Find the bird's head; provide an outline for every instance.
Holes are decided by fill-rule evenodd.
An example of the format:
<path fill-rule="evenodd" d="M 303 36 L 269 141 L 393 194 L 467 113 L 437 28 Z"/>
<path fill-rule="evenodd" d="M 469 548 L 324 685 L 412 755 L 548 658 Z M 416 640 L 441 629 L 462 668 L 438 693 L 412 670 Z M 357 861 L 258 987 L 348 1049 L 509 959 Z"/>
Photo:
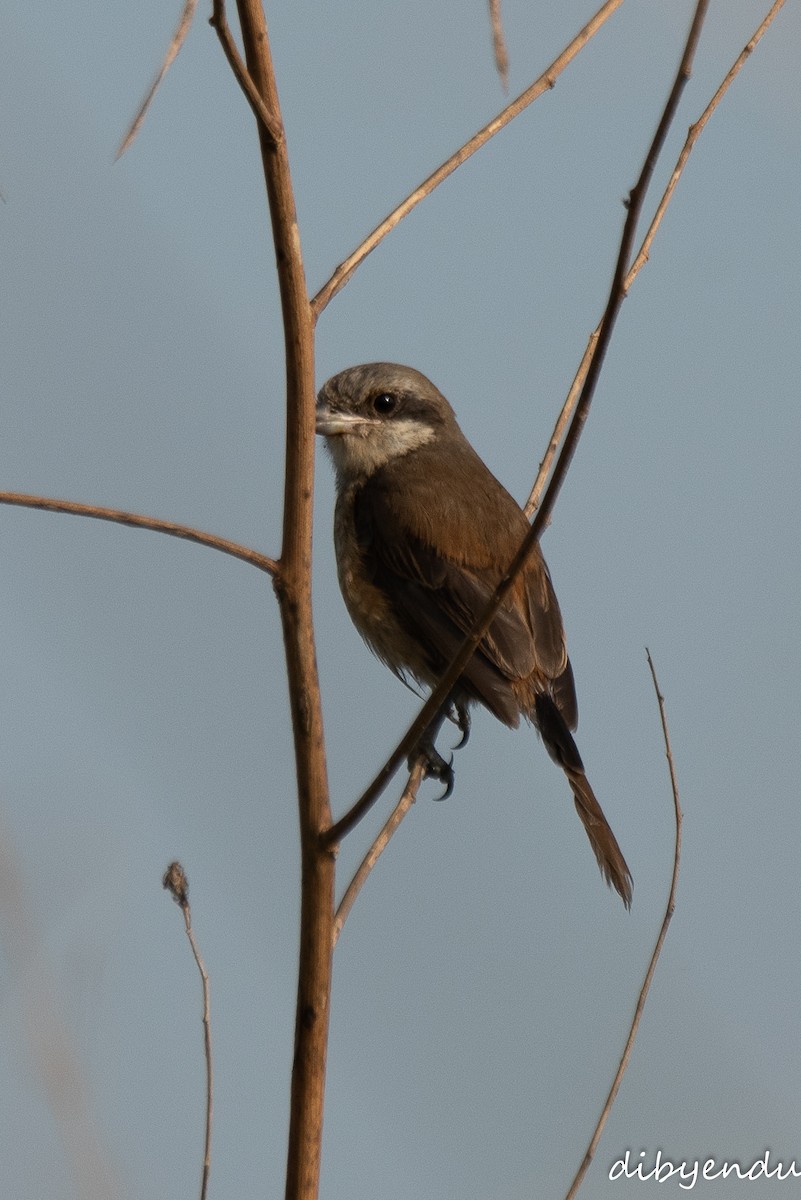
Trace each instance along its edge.
<path fill-rule="evenodd" d="M 334 376 L 325 383 L 318 395 L 316 431 L 327 439 L 327 445 L 340 480 L 350 481 L 368 477 L 387 463 L 412 452 L 455 430 L 460 435 L 453 411 L 447 400 L 425 376 L 412 368 L 392 363 L 372 363 L 349 368 Z"/>

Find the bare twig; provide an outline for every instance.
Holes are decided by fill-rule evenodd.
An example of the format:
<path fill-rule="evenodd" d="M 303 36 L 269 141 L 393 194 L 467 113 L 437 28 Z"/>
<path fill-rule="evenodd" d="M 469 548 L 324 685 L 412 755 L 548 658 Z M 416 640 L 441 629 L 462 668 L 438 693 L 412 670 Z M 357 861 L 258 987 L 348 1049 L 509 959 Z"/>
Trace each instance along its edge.
<path fill-rule="evenodd" d="M 174 861 L 169 865 L 162 880 L 164 888 L 168 890 L 181 909 L 184 918 L 186 934 L 202 981 L 204 1042 L 204 1052 L 206 1067 L 206 1101 L 203 1167 L 201 1177 L 200 1200 L 206 1200 L 211 1162 L 211 1143 L 213 1104 L 213 1077 L 210 1008 L 210 988 L 208 974 L 197 944 L 191 922 L 191 911 L 188 899 L 188 880 L 180 862 Z"/>
<path fill-rule="evenodd" d="M 167 72 L 177 56 L 188 34 L 197 6 L 198 0 L 185 0 L 179 22 L 159 70 L 134 119 L 123 138 L 114 158 L 119 159 L 129 147 L 137 136 L 152 101 Z"/>
<path fill-rule="evenodd" d="M 333 929 L 333 941 L 335 946 L 345 922 L 370 872 L 387 846 L 391 838 L 416 800 L 418 791 L 424 775 L 423 759 L 418 759 L 413 766 L 406 784 L 398 802 L 359 866 L 343 895 L 336 912 Z"/>
<path fill-rule="evenodd" d="M 638 998 L 626 1043 L 608 1095 L 580 1167 L 566 1195 L 565 1200 L 574 1200 L 599 1144 L 606 1122 L 616 1099 L 622 1080 L 629 1063 L 647 998 L 675 908 L 680 866 L 682 831 L 682 813 L 665 709 L 664 697 L 660 691 L 650 651 L 646 650 L 647 658 L 657 699 L 673 798 L 675 821 L 675 840 L 671 883 L 664 916 Z"/>
<path fill-rule="evenodd" d="M 335 845 L 368 811 L 401 763 L 445 706 L 452 689 L 481 641 L 548 522 L 585 424 L 615 322 L 625 296 L 624 285 L 626 267 L 648 184 L 687 79 L 709 0 L 699 0 L 678 72 L 638 179 L 629 196 L 627 214 L 608 300 L 599 332 L 598 344 L 587 373 L 572 421 L 538 512 L 518 551 L 499 583 L 483 615 L 478 619 L 406 734 L 370 785 L 347 813 L 325 833 L 325 844 Z"/>
<path fill-rule="evenodd" d="M 545 455 L 542 460 L 528 499 L 523 511 L 529 519 L 538 506 L 540 496 L 545 486 L 555 456 L 576 404 L 597 344 L 600 328 L 600 324 L 590 336 L 580 364 L 554 427 Z"/>
<path fill-rule="evenodd" d="M 508 91 L 508 75 L 509 63 L 501 17 L 501 0 L 489 0 L 489 8 L 493 39 L 493 48 L 496 66 L 504 91 Z"/>
<path fill-rule="evenodd" d="M 149 530 L 191 541 L 223 552 L 250 564 L 271 575 L 275 575 L 279 569 L 276 561 L 250 548 L 206 532 L 177 523 L 121 510 L 20 493 L 0 492 L 0 503 L 98 519 Z"/>
<path fill-rule="evenodd" d="M 674 803 L 676 828 L 676 843 L 671 891 L 671 896 L 673 903 L 669 903 L 670 917 L 675 907 L 675 895 L 678 879 L 678 873 L 681 848 L 682 812 L 679 800 L 677 779 L 667 723 L 664 697 L 660 691 L 650 651 L 646 648 L 647 661 L 651 672 L 658 703 L 665 747 L 665 751 L 668 764 Z"/>
<path fill-rule="evenodd" d="M 742 51 L 696 123 L 691 126 L 685 143 L 638 252 L 626 276 L 623 287 L 627 295 L 643 266 L 648 262 L 651 246 L 692 151 L 710 118 L 746 61 L 786 1 L 776 0 Z M 547 452 L 540 465 L 538 473 L 524 508 L 526 514 L 529 518 L 536 509 L 557 449 L 574 408 L 597 344 L 600 328 L 600 322 L 591 335 L 575 377 L 554 428 Z"/>
<path fill-rule="evenodd" d="M 447 703 L 451 689 L 437 685 L 397 746 L 360 797 L 344 815 L 323 834 L 323 844 L 333 848 L 362 819 L 379 797 L 399 767 L 419 743 L 420 739 Z M 459 653 L 446 675 L 453 673 L 453 683 L 459 677 L 474 649 L 471 637 L 466 644 L 470 644 L 470 652 L 465 651 L 463 664 Z"/>
<path fill-rule="evenodd" d="M 283 126 L 280 117 L 265 104 L 239 53 L 228 23 L 223 0 L 214 0 L 212 17 L 208 21 L 216 31 L 227 60 L 235 77 L 247 99 L 257 119 L 261 124 L 265 134 L 274 144 L 284 140 Z"/>
<path fill-rule="evenodd" d="M 441 165 L 384 219 L 337 269 L 311 301 L 313 314 L 316 319 L 330 301 L 345 285 L 360 264 L 395 226 L 442 182 L 544 92 L 554 87 L 556 79 L 607 20 L 622 4 L 624 0 L 607 0 L 598 11 L 540 77 Z"/>

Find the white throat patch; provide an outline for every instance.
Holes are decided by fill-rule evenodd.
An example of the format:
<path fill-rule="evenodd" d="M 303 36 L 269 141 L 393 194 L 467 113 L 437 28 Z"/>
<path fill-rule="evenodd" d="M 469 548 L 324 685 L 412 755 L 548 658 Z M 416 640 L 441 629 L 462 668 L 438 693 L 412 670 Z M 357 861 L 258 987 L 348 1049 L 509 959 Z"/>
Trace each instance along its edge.
<path fill-rule="evenodd" d="M 398 418 L 390 421 L 372 421 L 357 425 L 349 432 L 326 437 L 326 441 L 337 473 L 350 479 L 356 476 L 368 477 L 385 464 L 434 440 L 435 432 L 431 426 L 410 418 Z"/>

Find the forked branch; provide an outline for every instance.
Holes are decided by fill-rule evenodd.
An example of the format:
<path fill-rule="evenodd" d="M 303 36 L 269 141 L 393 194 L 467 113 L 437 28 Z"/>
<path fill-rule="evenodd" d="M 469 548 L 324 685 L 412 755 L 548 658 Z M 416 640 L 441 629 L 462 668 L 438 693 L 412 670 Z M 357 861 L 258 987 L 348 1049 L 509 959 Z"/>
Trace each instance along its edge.
<path fill-rule="evenodd" d="M 284 135 L 280 114 L 267 106 L 242 60 L 229 26 L 225 9 L 224 0 L 213 0 L 213 12 L 209 22 L 216 31 L 228 63 L 262 128 L 264 135 L 275 145 L 283 141 Z"/>
<path fill-rule="evenodd" d="M 374 840 L 345 891 L 336 911 L 333 930 L 333 940 L 335 944 L 359 894 L 373 868 L 407 813 L 415 802 L 424 776 L 423 760 L 419 757 L 412 768 L 400 798 L 381 830 Z"/>

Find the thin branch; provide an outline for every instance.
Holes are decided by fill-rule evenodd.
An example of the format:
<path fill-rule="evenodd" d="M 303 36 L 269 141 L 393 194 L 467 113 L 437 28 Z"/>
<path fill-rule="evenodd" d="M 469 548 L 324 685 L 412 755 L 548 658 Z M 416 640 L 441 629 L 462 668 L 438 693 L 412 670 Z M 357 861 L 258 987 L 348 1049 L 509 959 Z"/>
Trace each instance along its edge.
<path fill-rule="evenodd" d="M 675 908 L 680 866 L 682 833 L 682 813 L 666 715 L 664 697 L 660 691 L 650 651 L 646 650 L 647 658 L 657 699 L 673 798 L 675 822 L 675 840 L 671 883 L 663 920 L 638 998 L 628 1036 L 618 1067 L 605 1103 L 580 1167 L 566 1195 L 565 1200 L 574 1200 L 598 1147 L 607 1119 L 616 1099 L 622 1080 L 629 1063 L 647 998 Z"/>
<path fill-rule="evenodd" d="M 360 264 L 395 226 L 442 182 L 544 92 L 554 87 L 557 78 L 607 20 L 622 4 L 624 0 L 607 0 L 598 11 L 540 77 L 441 165 L 384 219 L 336 270 L 311 301 L 313 315 L 316 320 L 329 302 L 345 285 Z"/>
<path fill-rule="evenodd" d="M 255 116 L 262 126 L 265 134 L 275 146 L 284 140 L 284 131 L 280 116 L 269 109 L 262 98 L 240 55 L 227 21 L 224 0 L 213 0 L 213 14 L 208 21 L 216 31 L 227 60 L 235 77 L 247 99 Z"/>
<path fill-rule="evenodd" d="M 691 126 L 686 140 L 641 246 L 626 276 L 623 287 L 627 295 L 640 271 L 649 260 L 650 249 L 659 227 L 692 151 L 707 123 L 748 58 L 786 1 L 776 0 L 770 10 L 732 66 L 697 122 Z M 524 509 L 529 519 L 536 509 L 557 449 L 574 408 L 597 344 L 600 328 L 600 323 L 591 334 L 580 364 L 557 421 L 545 456 L 542 461 Z"/>
<path fill-rule="evenodd" d="M 597 345 L 600 329 L 600 324 L 591 335 L 580 364 L 556 422 L 545 454 L 541 462 L 528 499 L 523 510 L 529 520 L 537 507 L 560 443 L 573 413 Z"/>
<path fill-rule="evenodd" d="M 508 91 L 508 80 L 509 62 L 505 39 L 503 31 L 501 15 L 501 0 L 489 0 L 489 8 L 493 40 L 493 49 L 496 67 L 499 74 L 504 92 Z"/>
<path fill-rule="evenodd" d="M 87 517 L 108 521 L 132 527 L 145 529 L 194 542 L 233 556 L 273 576 L 279 572 L 279 564 L 274 560 L 250 548 L 215 535 L 173 522 L 116 509 L 20 493 L 0 492 L 0 503 L 10 505 Z"/>
<path fill-rule="evenodd" d="M 369 874 L 388 844 L 391 838 L 416 800 L 420 785 L 424 776 L 423 760 L 418 758 L 411 770 L 409 777 L 399 800 L 359 866 L 343 895 L 336 912 L 333 929 L 333 943 L 336 945 L 343 926 Z"/>
<path fill-rule="evenodd" d="M 197 6 L 198 0 L 186 0 L 179 21 L 159 70 L 134 119 L 123 138 L 115 156 L 115 160 L 119 159 L 134 141 L 143 123 L 151 103 L 168 70 L 176 58 L 188 34 Z"/>
<path fill-rule="evenodd" d="M 668 902 L 671 916 L 675 906 L 675 895 L 678 879 L 680 855 L 681 850 L 682 815 L 678 792 L 678 785 L 666 716 L 665 699 L 659 687 L 650 651 L 646 648 L 647 661 L 651 672 L 658 703 L 666 755 L 668 764 L 674 805 L 676 826 L 676 847 L 674 857 L 674 864 L 671 888 L 671 896 L 673 903 Z"/>
<path fill-rule="evenodd" d="M 333 846 L 363 817 L 381 793 L 403 759 L 417 744 L 421 736 L 443 709 L 453 688 L 485 634 L 550 519 L 551 514 L 585 424 L 615 322 L 625 295 L 623 286 L 627 264 L 646 190 L 690 70 L 702 23 L 709 0 L 699 0 L 678 72 L 638 179 L 629 196 L 628 208 L 609 297 L 599 333 L 598 344 L 587 373 L 571 424 L 540 507 L 517 553 L 499 582 L 483 615 L 478 619 L 399 745 L 352 808 L 324 834 L 324 844 Z"/>
<path fill-rule="evenodd" d="M 211 1146 L 213 1103 L 213 1075 L 209 977 L 195 937 L 191 922 L 191 911 L 188 899 L 188 880 L 180 862 L 174 861 L 169 866 L 163 877 L 163 887 L 168 890 L 181 909 L 184 918 L 186 934 L 202 981 L 204 1042 L 204 1053 L 206 1068 L 206 1098 L 203 1166 L 201 1176 L 200 1200 L 206 1200 L 211 1162 Z"/>

